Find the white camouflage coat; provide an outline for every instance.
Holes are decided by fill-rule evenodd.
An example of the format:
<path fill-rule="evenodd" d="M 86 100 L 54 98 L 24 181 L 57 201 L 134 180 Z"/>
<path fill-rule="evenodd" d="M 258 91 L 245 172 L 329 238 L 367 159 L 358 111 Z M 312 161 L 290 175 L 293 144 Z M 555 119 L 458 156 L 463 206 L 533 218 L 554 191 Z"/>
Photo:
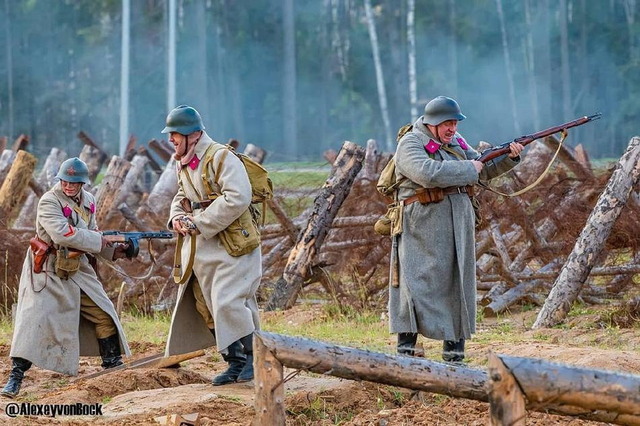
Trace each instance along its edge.
<path fill-rule="evenodd" d="M 41 368 L 71 375 L 77 375 L 79 356 L 100 356 L 94 324 L 80 316 L 80 303 L 81 291 L 85 293 L 113 319 L 119 333 L 121 350 L 128 357 L 130 352 L 123 330 L 113 305 L 85 255 L 81 256 L 80 269 L 67 280 L 63 280 L 54 273 L 55 255 L 49 255 L 41 273 L 33 273 L 33 253 L 28 248 L 20 279 L 17 306 L 10 356 L 25 358 Z M 41 197 L 37 208 L 36 231 L 38 236 L 47 243 L 53 242 L 55 248 L 67 247 L 98 255 L 110 260 L 113 255 L 113 248 L 106 248 L 101 252 L 102 239 L 95 218 L 95 199 L 91 193 L 83 190 L 81 207 L 62 192 L 59 182 Z M 69 209 L 71 222 L 62 212 L 65 207 Z"/>
<path fill-rule="evenodd" d="M 227 149 L 219 149 L 211 162 L 209 176 L 212 181 L 217 174 L 222 195 L 214 200 L 205 210 L 196 209 L 193 215 L 195 223 L 200 233 L 196 237 L 196 249 L 193 265 L 193 272 L 201 287 L 204 298 L 215 323 L 215 342 L 201 315 L 196 310 L 191 280 L 180 286 L 170 328 L 166 351 L 167 356 L 199 350 L 216 344 L 219 351 L 223 351 L 233 342 L 259 329 L 259 317 L 256 296 L 262 273 L 260 247 L 243 256 L 235 257 L 228 255 L 217 234 L 225 229 L 249 207 L 251 198 L 251 187 L 247 173 L 242 163 L 236 156 L 228 151 L 221 165 L 221 156 Z M 172 202 L 168 227 L 172 230 L 172 219 L 185 213 L 180 201 L 186 198 L 193 202 L 206 200 L 206 190 L 202 182 L 204 153 L 211 144 L 215 143 L 204 131 L 194 151 L 200 161 L 194 169 L 186 165 L 179 177 L 180 187 Z M 182 249 L 182 266 L 186 265 L 189 258 L 191 236 L 186 236 Z M 190 177 L 195 189 L 184 176 L 186 172 Z"/>
<path fill-rule="evenodd" d="M 390 318 L 390 332 L 395 333 L 406 332 L 419 333 L 428 338 L 457 341 L 461 338 L 469 339 L 475 331 L 476 320 L 475 233 L 475 215 L 470 199 L 464 192 L 446 196 L 442 202 L 423 204 L 416 202 L 404 207 L 402 234 L 397 239 L 399 266 L 399 287 L 390 286 L 389 308 Z M 431 139 L 435 140 L 422 121 L 420 117 L 413 125 L 413 130 L 405 135 L 398 144 L 395 156 L 397 177 L 408 177 L 400 186 L 398 194 L 400 200 L 414 195 L 417 188 L 424 187 L 428 188 L 473 185 L 478 182 L 479 176 L 471 162 L 459 158 L 439 148 L 431 159 L 424 147 Z M 514 167 L 519 162 L 504 155 L 485 164 L 479 178 L 484 181 L 499 176 Z M 456 134 L 449 146 L 467 160 L 475 159 L 479 154 L 464 142 L 460 135 Z"/>

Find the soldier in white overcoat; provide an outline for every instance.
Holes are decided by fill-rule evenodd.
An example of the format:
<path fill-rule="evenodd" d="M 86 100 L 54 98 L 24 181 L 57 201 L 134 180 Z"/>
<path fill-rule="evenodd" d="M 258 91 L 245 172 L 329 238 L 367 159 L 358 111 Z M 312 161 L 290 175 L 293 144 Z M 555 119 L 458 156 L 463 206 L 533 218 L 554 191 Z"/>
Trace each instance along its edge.
<path fill-rule="evenodd" d="M 77 157 L 63 161 L 57 177 L 61 180 L 42 196 L 37 207 L 36 234 L 26 255 L 20 279 L 17 305 L 11 350 L 12 368 L 8 382 L 2 391 L 2 395 L 12 398 L 18 394 L 25 373 L 33 364 L 45 369 L 77 376 L 79 357 L 101 355 L 103 368 L 111 368 L 122 364 L 121 354 L 130 355 L 129 348 L 121 325 L 113 306 L 89 261 L 86 252 L 110 260 L 125 257 L 126 245 L 112 244 L 109 237 L 101 235 L 95 217 L 95 197 L 81 186 L 89 182 L 87 165 Z"/>
<path fill-rule="evenodd" d="M 508 171 L 518 163 L 523 146 L 517 143 L 510 144 L 510 153 L 484 164 L 475 160 L 479 154 L 456 132 L 458 122 L 464 119 L 457 101 L 440 95 L 425 106 L 425 113 L 413 124 L 413 128 L 400 139 L 395 156 L 397 180 L 402 180 L 398 190 L 398 200 L 403 206 L 402 233 L 394 237 L 393 250 L 397 260 L 392 268 L 391 283 L 398 276 L 397 285 L 391 285 L 389 301 L 390 331 L 398 334 L 398 353 L 413 354 L 417 340 L 418 333 L 426 337 L 443 341 L 443 357 L 444 361 L 461 362 L 464 358 L 464 343 L 475 331 L 476 307 L 475 246 L 475 215 L 472 203 L 473 185 L 496 177 Z"/>
<path fill-rule="evenodd" d="M 168 133 L 175 148 L 179 189 L 172 202 L 168 227 L 181 234 L 176 251 L 176 263 L 173 276 L 180 285 L 166 348 L 166 356 L 193 351 L 215 345 L 229 367 L 211 381 L 215 385 L 253 380 L 253 331 L 260 329 L 256 294 L 261 278 L 261 252 L 258 239 L 239 253 L 230 254 L 221 239 L 222 234 L 243 215 L 248 214 L 252 193 L 250 181 L 241 160 L 206 134 L 200 115 L 194 108 L 182 104 L 169 113 L 163 133 Z M 257 227 L 251 231 L 257 236 Z"/>

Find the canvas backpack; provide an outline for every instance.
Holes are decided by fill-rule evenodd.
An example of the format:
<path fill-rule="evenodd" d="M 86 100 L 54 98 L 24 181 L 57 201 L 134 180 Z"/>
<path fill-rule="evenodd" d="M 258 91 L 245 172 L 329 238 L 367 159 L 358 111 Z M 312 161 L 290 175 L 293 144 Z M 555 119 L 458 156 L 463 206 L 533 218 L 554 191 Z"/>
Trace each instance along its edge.
<path fill-rule="evenodd" d="M 382 195 L 396 199 L 395 198 L 395 193 L 397 188 L 405 178 L 403 177 L 399 180 L 397 180 L 395 170 L 396 170 L 395 159 L 392 156 L 381 172 L 377 184 L 377 189 Z M 413 125 L 409 123 L 399 129 L 396 137 L 396 141 L 399 142 L 402 137 L 413 129 Z"/>

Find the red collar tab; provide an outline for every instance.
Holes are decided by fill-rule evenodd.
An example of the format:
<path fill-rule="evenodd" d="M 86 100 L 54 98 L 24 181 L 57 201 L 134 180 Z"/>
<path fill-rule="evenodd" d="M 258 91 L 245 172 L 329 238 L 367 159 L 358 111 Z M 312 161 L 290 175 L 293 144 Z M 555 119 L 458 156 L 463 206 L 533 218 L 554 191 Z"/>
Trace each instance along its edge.
<path fill-rule="evenodd" d="M 425 150 L 430 154 L 434 154 L 441 146 L 441 144 L 437 142 L 432 139 L 430 139 L 428 143 L 424 146 Z"/>
<path fill-rule="evenodd" d="M 190 162 L 189 161 L 188 166 L 193 170 L 195 170 L 198 166 L 200 162 L 200 159 L 196 156 L 198 155 L 194 155 Z"/>
<path fill-rule="evenodd" d="M 459 136 L 457 137 L 456 138 L 458 143 L 463 150 L 468 150 L 469 148 L 469 147 L 464 138 L 460 136 Z"/>

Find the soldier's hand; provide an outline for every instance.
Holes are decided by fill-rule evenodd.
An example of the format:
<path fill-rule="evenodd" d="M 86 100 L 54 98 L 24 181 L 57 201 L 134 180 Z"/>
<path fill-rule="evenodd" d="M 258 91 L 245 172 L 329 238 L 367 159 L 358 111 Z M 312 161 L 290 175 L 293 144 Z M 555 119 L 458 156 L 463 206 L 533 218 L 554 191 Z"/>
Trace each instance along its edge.
<path fill-rule="evenodd" d="M 127 253 L 126 253 L 129 247 L 129 244 L 125 243 L 117 243 L 116 242 L 112 261 L 113 260 L 115 260 L 127 257 Z"/>
<path fill-rule="evenodd" d="M 482 170 L 484 166 L 484 163 L 475 160 L 471 160 L 471 162 L 474 166 L 478 174 L 479 173 L 482 171 Z"/>
<path fill-rule="evenodd" d="M 515 142 L 514 142 L 509 145 L 510 151 L 508 155 L 509 158 L 514 158 L 518 157 L 525 147 L 519 143 Z"/>
<path fill-rule="evenodd" d="M 180 215 L 182 216 L 176 216 L 172 221 L 172 226 L 175 231 L 184 236 L 188 235 L 189 234 L 189 230 L 185 225 L 184 218 L 188 217 L 184 215 Z"/>
<path fill-rule="evenodd" d="M 108 237 L 103 235 L 102 237 L 101 235 L 101 248 L 104 249 L 105 247 L 109 247 L 112 245 L 112 241 Z"/>

